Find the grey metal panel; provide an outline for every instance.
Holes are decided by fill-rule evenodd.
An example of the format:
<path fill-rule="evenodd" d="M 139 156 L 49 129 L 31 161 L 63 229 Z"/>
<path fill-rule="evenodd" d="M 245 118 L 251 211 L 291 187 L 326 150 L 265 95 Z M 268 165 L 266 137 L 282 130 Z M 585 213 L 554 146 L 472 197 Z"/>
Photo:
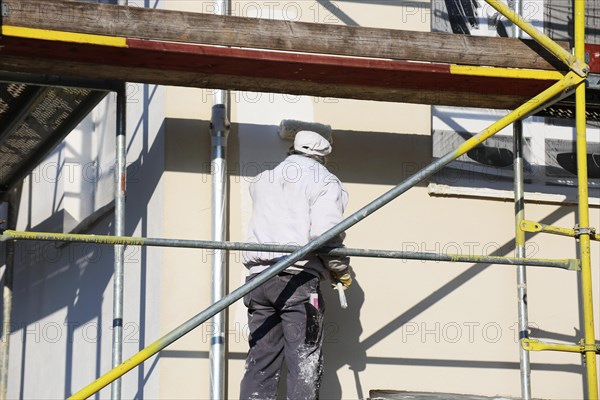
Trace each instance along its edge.
<path fill-rule="evenodd" d="M 570 40 L 573 36 L 573 12 L 572 1 L 558 0 L 546 0 L 544 8 L 544 23 L 545 33 L 552 38 L 556 40 Z M 600 44 L 600 0 L 585 0 L 586 4 L 586 36 L 585 43 Z"/>

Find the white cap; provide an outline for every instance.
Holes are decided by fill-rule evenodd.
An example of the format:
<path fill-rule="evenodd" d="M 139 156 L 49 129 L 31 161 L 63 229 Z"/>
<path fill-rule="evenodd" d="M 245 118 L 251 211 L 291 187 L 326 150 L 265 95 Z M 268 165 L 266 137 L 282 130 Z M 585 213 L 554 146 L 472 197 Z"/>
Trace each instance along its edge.
<path fill-rule="evenodd" d="M 294 148 L 295 150 L 308 155 L 312 155 L 325 156 L 331 153 L 332 149 L 331 144 L 324 137 L 317 133 L 312 131 L 299 131 L 296 135 L 294 141 Z"/>

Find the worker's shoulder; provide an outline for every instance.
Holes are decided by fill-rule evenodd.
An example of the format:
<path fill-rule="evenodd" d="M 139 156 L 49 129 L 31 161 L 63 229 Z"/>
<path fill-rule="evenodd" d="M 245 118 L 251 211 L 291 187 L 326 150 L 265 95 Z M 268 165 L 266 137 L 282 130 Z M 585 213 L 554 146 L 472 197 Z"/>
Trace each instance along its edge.
<path fill-rule="evenodd" d="M 331 171 L 318 161 L 311 158 L 300 155 L 290 155 L 276 166 L 272 169 L 263 171 L 254 178 L 251 183 L 258 186 L 274 184 L 280 185 L 283 184 L 298 184 L 321 187 L 330 184 L 341 184 L 339 180 Z"/>
<path fill-rule="evenodd" d="M 337 176 L 324 165 L 320 162 L 309 157 L 299 156 L 295 158 L 290 157 L 288 162 L 297 163 L 298 169 L 302 171 L 302 179 L 311 180 L 317 183 L 327 184 L 330 183 L 335 183 L 339 184 L 341 183 Z"/>

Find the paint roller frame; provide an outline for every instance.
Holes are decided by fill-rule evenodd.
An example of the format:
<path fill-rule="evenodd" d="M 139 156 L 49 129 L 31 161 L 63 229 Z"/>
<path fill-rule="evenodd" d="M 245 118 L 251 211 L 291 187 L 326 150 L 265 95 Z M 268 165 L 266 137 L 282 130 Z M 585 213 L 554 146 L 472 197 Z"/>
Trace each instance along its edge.
<path fill-rule="evenodd" d="M 331 143 L 332 143 L 332 129 L 330 125 L 313 122 L 308 122 L 290 119 L 283 119 L 280 124 L 277 131 L 281 139 L 291 141 L 293 141 L 296 135 L 300 131 L 310 131 L 318 133 Z"/>

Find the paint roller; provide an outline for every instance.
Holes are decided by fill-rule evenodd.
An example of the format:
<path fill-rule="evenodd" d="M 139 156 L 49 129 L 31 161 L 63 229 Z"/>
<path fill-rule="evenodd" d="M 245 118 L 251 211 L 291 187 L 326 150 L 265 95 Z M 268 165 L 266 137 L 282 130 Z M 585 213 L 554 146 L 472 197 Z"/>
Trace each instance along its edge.
<path fill-rule="evenodd" d="M 322 124 L 323 123 L 309 122 L 289 119 L 285 119 L 281 121 L 277 131 L 280 137 L 285 140 L 293 141 L 296 134 L 300 131 L 310 131 L 318 133 L 331 143 L 332 143 L 332 130 L 330 125 Z M 346 310 L 347 306 L 347 301 L 342 283 L 337 283 L 336 288 L 338 292 L 341 308 Z"/>
<path fill-rule="evenodd" d="M 322 124 L 323 123 L 309 122 L 289 119 L 285 119 L 281 121 L 277 131 L 280 137 L 285 140 L 293 141 L 296 135 L 300 131 L 310 131 L 318 133 L 331 143 L 332 143 L 332 130 L 330 125 Z"/>

